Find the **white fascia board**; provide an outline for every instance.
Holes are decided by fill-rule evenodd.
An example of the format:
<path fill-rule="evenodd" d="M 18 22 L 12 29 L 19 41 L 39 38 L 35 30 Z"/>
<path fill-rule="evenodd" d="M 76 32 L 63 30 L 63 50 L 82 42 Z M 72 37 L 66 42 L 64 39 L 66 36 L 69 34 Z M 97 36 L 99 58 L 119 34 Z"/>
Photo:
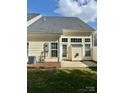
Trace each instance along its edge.
<path fill-rule="evenodd" d="M 39 15 L 33 18 L 27 22 L 27 28 L 29 26 L 36 21 L 42 17 L 42 15 Z"/>

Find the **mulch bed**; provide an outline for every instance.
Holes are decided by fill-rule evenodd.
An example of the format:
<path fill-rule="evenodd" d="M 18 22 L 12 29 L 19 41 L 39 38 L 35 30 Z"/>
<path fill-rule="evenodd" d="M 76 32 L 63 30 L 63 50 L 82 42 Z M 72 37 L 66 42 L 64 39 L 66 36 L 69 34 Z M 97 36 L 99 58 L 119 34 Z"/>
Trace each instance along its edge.
<path fill-rule="evenodd" d="M 45 62 L 43 63 L 39 62 L 41 63 L 31 64 L 27 64 L 27 68 L 30 69 L 51 69 L 60 68 L 61 66 L 62 65 L 58 62 Z"/>

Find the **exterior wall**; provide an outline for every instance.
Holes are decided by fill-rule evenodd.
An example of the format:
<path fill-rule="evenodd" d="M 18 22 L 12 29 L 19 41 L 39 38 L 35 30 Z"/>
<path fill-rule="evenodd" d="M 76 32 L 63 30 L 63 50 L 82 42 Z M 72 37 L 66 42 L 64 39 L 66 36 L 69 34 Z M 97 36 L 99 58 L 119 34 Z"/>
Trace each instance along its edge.
<path fill-rule="evenodd" d="M 69 36 L 61 35 L 59 39 L 58 48 L 58 58 L 56 57 L 51 57 L 51 44 L 50 44 L 51 42 L 55 42 L 57 41 L 46 42 L 49 43 L 49 48 L 48 54 L 47 55 L 45 61 L 52 62 L 58 61 L 59 58 L 59 61 L 62 61 L 63 57 L 62 56 L 62 50 L 63 52 L 62 47 L 62 45 L 65 44 L 67 45 L 67 60 L 71 60 L 73 59 L 72 56 L 72 49 L 78 50 L 76 49 L 71 47 L 71 44 L 80 44 L 83 45 L 81 50 L 82 52 L 81 51 L 82 55 L 82 60 L 90 60 L 94 59 L 95 61 L 96 57 L 96 53 L 95 55 L 94 52 L 96 50 L 92 49 L 92 35 L 86 36 Z M 29 47 L 28 56 L 36 56 L 37 60 L 38 61 L 40 57 L 42 49 L 43 49 L 43 44 L 44 46 L 45 40 L 44 42 L 40 41 L 29 41 L 28 44 L 29 42 Z M 85 54 L 85 44 L 90 44 L 91 51 L 91 55 L 90 57 L 86 57 Z M 71 38 L 81 38 L 82 40 L 82 42 L 73 42 L 73 43 L 71 42 Z M 68 38 L 68 42 L 62 42 L 62 38 Z M 85 38 L 90 38 L 91 41 L 89 42 L 85 42 Z"/>
<path fill-rule="evenodd" d="M 41 54 L 41 50 L 43 47 L 43 43 L 41 42 L 29 42 L 29 54 L 27 55 L 32 56 L 39 56 Z"/>
<path fill-rule="evenodd" d="M 93 60 L 96 61 L 97 61 L 97 47 L 93 47 Z"/>
<path fill-rule="evenodd" d="M 59 39 L 60 35 L 61 34 L 45 34 L 38 32 L 34 33 L 36 32 L 28 32 L 27 35 L 27 41 L 34 41 L 38 42 L 51 41 L 55 41 Z"/>
<path fill-rule="evenodd" d="M 63 35 L 66 36 L 89 36 L 93 33 L 91 31 L 87 31 L 87 29 L 83 30 L 85 31 L 77 30 L 67 29 L 63 29 Z"/>
<path fill-rule="evenodd" d="M 73 59 L 71 57 L 72 51 L 71 51 L 69 46 L 71 46 L 71 44 L 82 44 L 83 45 L 82 54 L 82 60 L 92 60 L 92 35 L 86 36 L 68 36 L 62 35 L 60 38 L 60 46 L 62 46 L 62 44 L 67 44 L 67 52 L 68 50 L 67 54 L 68 52 L 67 56 L 67 60 Z M 89 57 L 85 57 L 85 44 L 90 44 L 91 46 L 90 45 L 91 51 L 91 56 Z M 81 38 L 82 40 L 82 42 L 77 42 L 73 43 L 71 42 L 71 38 Z M 68 42 L 62 42 L 62 38 L 68 38 Z M 84 42 L 85 38 L 90 38 L 91 41 L 89 42 L 85 42 L 85 40 Z M 60 57 L 62 60 L 62 47 L 60 47 L 60 52 L 61 50 Z"/>
<path fill-rule="evenodd" d="M 27 42 L 29 43 L 29 47 L 28 52 L 29 50 L 28 55 L 29 56 L 36 56 L 36 61 L 38 61 L 40 57 L 41 53 L 41 50 L 43 46 L 42 42 Z"/>
<path fill-rule="evenodd" d="M 58 62 L 58 58 L 56 57 L 52 57 L 50 58 L 46 58 L 45 61 L 48 62 Z"/>
<path fill-rule="evenodd" d="M 58 61 L 58 58 L 56 57 L 51 57 L 51 47 L 50 43 L 52 42 L 41 42 L 33 41 L 30 41 L 29 43 L 28 41 L 29 45 L 28 49 L 29 47 L 28 52 L 28 56 L 35 56 L 36 58 L 37 63 L 40 59 L 41 53 L 41 51 L 45 51 L 43 49 L 44 43 L 48 43 L 48 49 L 49 47 L 48 52 L 44 53 L 46 54 L 45 57 L 45 61 L 49 61 L 47 62 L 51 61 L 50 62 L 54 61 L 52 62 Z M 44 54 L 43 53 L 43 55 L 44 55 Z"/>

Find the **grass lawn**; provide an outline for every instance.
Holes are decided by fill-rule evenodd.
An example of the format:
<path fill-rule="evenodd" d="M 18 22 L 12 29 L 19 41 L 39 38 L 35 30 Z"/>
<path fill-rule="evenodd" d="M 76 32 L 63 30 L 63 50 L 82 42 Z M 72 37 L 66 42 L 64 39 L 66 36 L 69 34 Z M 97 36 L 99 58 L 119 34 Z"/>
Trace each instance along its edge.
<path fill-rule="evenodd" d="M 27 73 L 27 90 L 28 92 L 26 93 L 98 93 L 96 92 L 97 88 L 97 77 L 96 73 L 97 69 L 95 68 L 80 68 L 74 69 L 70 68 L 66 69 L 68 68 L 64 69 L 60 69 L 46 70 L 39 70 L 41 69 L 33 70 L 28 70 Z"/>

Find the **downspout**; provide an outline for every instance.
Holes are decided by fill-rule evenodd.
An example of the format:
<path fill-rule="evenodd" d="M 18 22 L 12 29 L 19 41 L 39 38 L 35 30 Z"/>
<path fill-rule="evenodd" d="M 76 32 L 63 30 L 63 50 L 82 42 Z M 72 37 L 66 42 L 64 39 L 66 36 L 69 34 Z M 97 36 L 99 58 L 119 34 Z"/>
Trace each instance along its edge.
<path fill-rule="evenodd" d="M 45 61 L 45 44 L 44 46 L 44 63 Z"/>
<path fill-rule="evenodd" d="M 58 61 L 59 63 L 60 55 L 60 40 L 58 38 Z"/>
<path fill-rule="evenodd" d="M 92 32 L 92 59 L 93 61 L 93 57 L 94 45 L 94 32 Z"/>

